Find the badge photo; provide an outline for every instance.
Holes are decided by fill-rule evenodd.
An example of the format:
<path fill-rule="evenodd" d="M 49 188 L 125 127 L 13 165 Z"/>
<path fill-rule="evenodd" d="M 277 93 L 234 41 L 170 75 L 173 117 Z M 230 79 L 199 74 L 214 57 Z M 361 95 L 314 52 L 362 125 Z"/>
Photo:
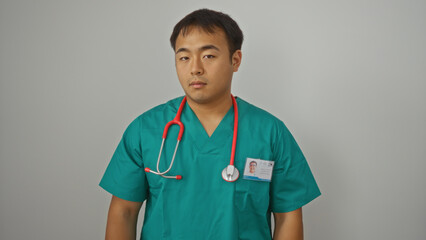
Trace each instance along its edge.
<path fill-rule="evenodd" d="M 270 182 L 271 180 L 274 163 L 274 161 L 265 160 L 259 159 L 247 158 L 244 170 L 244 174 L 243 179 L 249 180 L 264 181 Z"/>

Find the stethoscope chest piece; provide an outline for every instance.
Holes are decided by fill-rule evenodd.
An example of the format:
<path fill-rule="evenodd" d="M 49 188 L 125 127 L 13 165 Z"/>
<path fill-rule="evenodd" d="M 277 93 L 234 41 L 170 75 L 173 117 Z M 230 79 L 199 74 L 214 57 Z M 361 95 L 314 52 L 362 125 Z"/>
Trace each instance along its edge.
<path fill-rule="evenodd" d="M 222 176 L 225 181 L 229 182 L 233 182 L 237 180 L 239 176 L 239 172 L 237 168 L 236 169 L 234 165 L 228 165 L 222 172 Z"/>

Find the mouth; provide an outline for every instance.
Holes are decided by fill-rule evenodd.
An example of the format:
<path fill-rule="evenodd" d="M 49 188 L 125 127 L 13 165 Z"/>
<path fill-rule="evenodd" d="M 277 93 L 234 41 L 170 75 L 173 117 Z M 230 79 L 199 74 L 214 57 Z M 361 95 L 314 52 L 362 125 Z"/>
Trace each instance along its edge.
<path fill-rule="evenodd" d="M 197 88 L 201 88 L 206 85 L 208 85 L 204 82 L 200 81 L 196 81 L 192 82 L 188 85 L 191 87 Z"/>

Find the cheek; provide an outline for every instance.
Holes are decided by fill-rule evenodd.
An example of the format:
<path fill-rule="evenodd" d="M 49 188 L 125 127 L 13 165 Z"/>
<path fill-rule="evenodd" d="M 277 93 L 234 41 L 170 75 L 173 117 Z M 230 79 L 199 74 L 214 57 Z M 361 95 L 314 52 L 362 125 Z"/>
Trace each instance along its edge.
<path fill-rule="evenodd" d="M 178 72 L 177 71 L 177 76 L 180 84 L 183 88 L 184 87 L 187 85 L 183 83 L 187 82 L 184 80 L 186 79 L 185 76 Z"/>
<path fill-rule="evenodd" d="M 225 81 L 226 81 L 227 78 L 232 75 L 233 71 L 232 70 L 228 65 L 224 64 L 213 64 L 215 65 L 210 65 L 208 69 L 207 74 L 215 75 L 219 78 Z"/>
<path fill-rule="evenodd" d="M 184 69 L 182 65 L 181 64 L 177 64 L 176 66 L 175 64 L 176 68 L 177 74 L 180 75 L 183 73 Z"/>
<path fill-rule="evenodd" d="M 178 66 L 177 64 L 176 69 L 176 70 L 179 80 L 182 81 L 184 80 L 184 75 L 185 77 L 186 73 L 184 66 Z"/>
<path fill-rule="evenodd" d="M 232 71 L 232 64 L 230 62 L 226 61 L 219 61 L 214 63 L 214 67 L 215 67 L 222 70 L 223 71 L 227 71 L 225 72 Z"/>

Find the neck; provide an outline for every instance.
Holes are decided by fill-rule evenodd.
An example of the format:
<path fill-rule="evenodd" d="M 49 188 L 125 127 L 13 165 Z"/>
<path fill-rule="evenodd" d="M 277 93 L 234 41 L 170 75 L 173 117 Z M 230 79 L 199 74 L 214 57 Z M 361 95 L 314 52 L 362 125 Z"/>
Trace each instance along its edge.
<path fill-rule="evenodd" d="M 187 102 L 188 104 L 194 112 L 197 117 L 209 136 L 211 136 L 216 128 L 224 117 L 231 107 L 233 103 L 230 93 L 222 97 L 218 98 L 213 101 L 206 103 L 198 103 L 187 97 Z"/>
<path fill-rule="evenodd" d="M 200 103 L 196 102 L 189 98 L 187 98 L 187 103 L 198 117 L 207 118 L 223 117 L 229 110 L 231 107 L 233 103 L 232 101 L 231 94 L 227 94 L 223 96 L 207 103 Z"/>

